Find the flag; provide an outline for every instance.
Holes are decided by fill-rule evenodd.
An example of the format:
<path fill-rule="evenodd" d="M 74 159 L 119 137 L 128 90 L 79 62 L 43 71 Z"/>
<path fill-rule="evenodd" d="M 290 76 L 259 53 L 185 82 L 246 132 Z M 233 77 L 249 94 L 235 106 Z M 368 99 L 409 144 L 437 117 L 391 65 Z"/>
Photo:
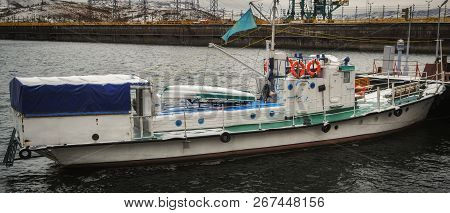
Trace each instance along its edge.
<path fill-rule="evenodd" d="M 228 41 L 229 37 L 238 32 L 249 30 L 257 27 L 257 26 L 254 19 L 253 14 L 251 9 L 249 9 L 235 24 L 233 27 L 228 30 L 226 34 L 222 36 L 222 39 L 226 42 Z"/>

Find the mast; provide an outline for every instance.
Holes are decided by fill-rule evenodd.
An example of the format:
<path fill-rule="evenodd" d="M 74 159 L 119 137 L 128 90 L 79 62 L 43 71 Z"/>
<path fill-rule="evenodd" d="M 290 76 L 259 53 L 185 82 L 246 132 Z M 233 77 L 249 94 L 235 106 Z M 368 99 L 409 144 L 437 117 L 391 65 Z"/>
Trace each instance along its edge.
<path fill-rule="evenodd" d="M 447 5 L 448 0 L 445 0 L 442 4 L 438 6 L 438 15 L 439 13 L 438 18 L 437 34 L 436 47 L 436 52 L 435 57 L 436 55 L 436 61 L 439 57 L 439 52 L 438 48 L 439 50 L 440 34 L 440 29 L 441 13 L 441 9 L 446 3 Z"/>
<path fill-rule="evenodd" d="M 275 19 L 277 7 L 276 4 L 278 0 L 274 0 L 273 2 L 272 13 L 272 18 L 271 23 L 272 27 L 271 42 L 271 56 L 272 58 L 274 54 L 273 53 L 275 49 Z"/>
<path fill-rule="evenodd" d="M 448 0 L 446 0 L 439 6 L 438 7 L 439 9 L 438 14 L 439 12 L 438 19 L 437 37 L 436 44 L 436 81 L 438 78 L 439 66 L 440 64 L 441 72 L 441 80 L 444 81 L 445 79 L 445 75 L 443 70 L 442 51 L 442 41 L 440 38 L 440 31 L 441 13 L 441 8 L 445 5 L 447 4 Z M 440 62 L 439 64 L 437 63 Z M 440 53 L 440 55 L 438 54 Z M 440 49 L 440 52 L 439 51 Z"/>
<path fill-rule="evenodd" d="M 408 38 L 407 42 L 406 57 L 406 61 L 404 69 L 404 71 L 407 71 L 403 74 L 405 75 L 409 75 L 409 66 L 408 62 L 409 58 L 410 45 L 411 29 L 411 25 L 412 19 L 410 16 L 409 20 L 408 29 Z M 410 11 L 412 11 L 412 7 L 410 7 Z"/>

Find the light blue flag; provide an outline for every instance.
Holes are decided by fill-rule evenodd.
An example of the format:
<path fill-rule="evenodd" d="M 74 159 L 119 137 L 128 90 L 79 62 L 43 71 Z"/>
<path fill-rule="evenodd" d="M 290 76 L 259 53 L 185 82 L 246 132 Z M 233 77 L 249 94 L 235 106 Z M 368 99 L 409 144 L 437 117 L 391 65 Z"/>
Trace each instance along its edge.
<path fill-rule="evenodd" d="M 228 30 L 226 34 L 222 36 L 222 39 L 226 42 L 228 41 L 229 37 L 238 32 L 249 30 L 257 27 L 257 26 L 254 19 L 253 14 L 251 9 L 249 9 L 235 24 L 233 27 Z"/>

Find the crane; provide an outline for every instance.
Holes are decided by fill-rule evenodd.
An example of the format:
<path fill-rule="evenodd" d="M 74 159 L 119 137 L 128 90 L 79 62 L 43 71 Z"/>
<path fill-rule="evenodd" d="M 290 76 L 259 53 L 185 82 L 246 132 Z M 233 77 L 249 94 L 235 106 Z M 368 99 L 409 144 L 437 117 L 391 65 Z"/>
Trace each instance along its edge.
<path fill-rule="evenodd" d="M 349 0 L 296 0 L 290 0 L 289 4 L 288 15 L 287 19 L 292 20 L 297 18 L 296 14 L 300 14 L 299 18 L 303 20 L 306 19 L 315 19 L 320 15 L 324 20 L 327 19 L 332 20 L 332 12 L 333 12 L 342 6 L 346 6 L 349 4 Z"/>

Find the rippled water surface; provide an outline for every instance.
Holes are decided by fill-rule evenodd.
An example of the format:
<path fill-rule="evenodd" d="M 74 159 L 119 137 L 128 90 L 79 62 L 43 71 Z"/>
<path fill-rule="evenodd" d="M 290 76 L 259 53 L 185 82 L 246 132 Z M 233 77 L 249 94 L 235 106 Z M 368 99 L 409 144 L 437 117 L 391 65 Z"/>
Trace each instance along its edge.
<path fill-rule="evenodd" d="M 413 127 L 392 135 L 364 142 L 299 150 L 294 152 L 242 158 L 172 165 L 68 170 L 54 165 L 52 161 L 45 158 L 37 158 L 25 161 L 16 161 L 13 168 L 0 167 L 0 192 L 450 192 L 450 142 L 449 119 L 438 118 L 427 120 Z M 2 158 L 7 146 L 12 124 L 9 117 L 9 95 L 8 84 L 13 76 L 60 76 L 115 73 L 134 74 L 151 79 L 158 88 L 171 84 L 204 84 L 253 91 L 255 84 L 251 72 L 214 50 L 203 47 L 184 47 L 114 44 L 14 41 L 0 41 L 0 153 Z M 362 71 L 371 70 L 373 59 L 381 57 L 382 53 L 348 52 L 340 50 L 326 52 L 341 58 L 349 55 L 354 64 Z M 263 68 L 260 60 L 264 52 L 256 49 L 230 49 L 252 67 Z M 413 55 L 411 58 L 422 63 L 432 61 L 433 55 Z M 306 54 L 311 54 L 315 51 L 307 50 Z"/>

